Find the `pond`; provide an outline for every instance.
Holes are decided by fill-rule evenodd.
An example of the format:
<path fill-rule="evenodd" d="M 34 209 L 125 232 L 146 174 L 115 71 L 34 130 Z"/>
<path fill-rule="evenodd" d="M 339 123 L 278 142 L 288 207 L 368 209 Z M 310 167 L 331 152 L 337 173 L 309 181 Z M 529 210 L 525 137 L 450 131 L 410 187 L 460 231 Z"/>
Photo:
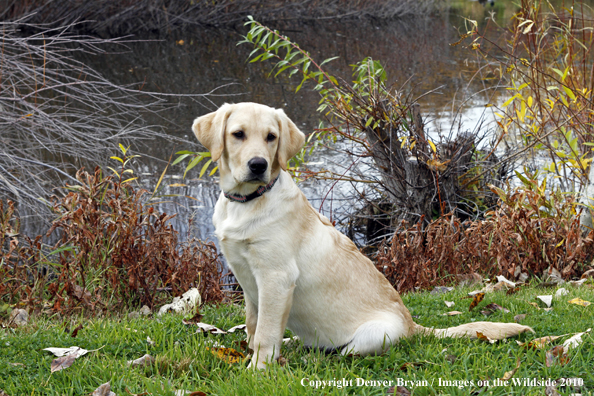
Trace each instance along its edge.
<path fill-rule="evenodd" d="M 463 15 L 478 21 L 481 28 L 497 22 L 504 25 L 514 13 L 514 6 L 507 2 L 483 5 L 473 1 L 453 2 L 449 10 L 436 16 L 390 21 L 359 20 L 288 23 L 274 27 L 292 39 L 319 61 L 336 56 L 340 57 L 326 66 L 333 74 L 349 81 L 352 64 L 369 56 L 382 62 L 386 69 L 391 83 L 400 86 L 408 81 L 407 86 L 417 96 L 431 90 L 436 90 L 420 100 L 422 112 L 426 120 L 429 133 L 446 135 L 452 131 L 475 129 L 485 120 L 484 129 L 493 118 L 484 106 L 489 100 L 491 80 L 472 79 L 477 69 L 476 54 L 463 45 L 452 46 L 467 29 Z M 267 77 L 272 64 L 245 62 L 253 47 L 247 44 L 237 45 L 248 28 L 240 26 L 235 29 L 187 29 L 163 40 L 132 38 L 125 49 L 101 56 L 76 55 L 113 82 L 122 85 L 132 84 L 145 90 L 170 94 L 201 94 L 213 92 L 207 99 L 175 98 L 166 114 L 147 116 L 146 123 L 165 127 L 167 134 L 195 141 L 190 127 L 195 118 L 212 111 L 225 102 L 253 101 L 282 109 L 307 135 L 314 130 L 322 117 L 316 111 L 320 97 L 307 86 L 295 94 L 299 79 L 288 80 L 286 76 Z M 199 165 L 182 180 L 185 163 L 170 168 L 164 181 L 162 195 L 180 195 L 181 197 L 164 197 L 158 208 L 168 213 L 179 213 L 173 222 L 183 240 L 189 235 L 205 240 L 214 240 L 211 217 L 219 192 L 216 176 L 198 178 Z M 300 185 L 316 209 L 344 226 L 352 207 L 353 186 L 345 182 L 308 181 Z M 168 141 L 152 141 L 139 152 L 145 158 L 138 164 L 143 187 L 152 190 L 172 153 L 181 150 L 201 150 L 197 142 L 187 147 L 176 146 Z M 345 160 L 332 151 L 322 150 L 309 159 L 312 166 L 341 168 Z"/>

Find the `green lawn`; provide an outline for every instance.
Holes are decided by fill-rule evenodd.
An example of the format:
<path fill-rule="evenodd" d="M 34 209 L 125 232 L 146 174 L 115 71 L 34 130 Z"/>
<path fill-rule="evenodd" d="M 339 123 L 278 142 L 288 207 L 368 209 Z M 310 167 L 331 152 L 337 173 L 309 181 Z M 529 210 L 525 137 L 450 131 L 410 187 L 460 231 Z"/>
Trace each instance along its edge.
<path fill-rule="evenodd" d="M 585 335 L 578 349 L 570 350 L 568 364 L 545 365 L 547 351 L 567 338 L 563 337 L 542 349 L 524 349 L 512 339 L 490 344 L 484 341 L 461 339 L 439 339 L 428 336 L 419 336 L 403 340 L 384 355 L 372 357 L 348 357 L 305 350 L 300 344 L 284 347 L 282 354 L 288 362 L 283 366 L 276 364 L 262 372 L 247 371 L 243 363 L 230 364 L 218 358 L 207 349 L 214 342 L 243 351 L 240 342 L 246 334 L 206 335 L 196 334 L 196 327 L 183 325 L 181 316 L 167 315 L 160 318 L 129 319 L 119 316 L 97 319 L 71 318 L 63 320 L 34 317 L 23 329 L 0 329 L 0 387 L 8 396 L 25 395 L 89 395 L 101 384 L 110 381 L 113 391 L 118 395 L 140 394 L 146 392 L 156 395 L 174 395 L 176 390 L 201 391 L 209 395 L 289 395 L 300 394 L 333 395 L 338 394 L 387 395 L 390 383 L 397 386 L 397 381 L 416 381 L 418 386 L 406 385 L 413 395 L 458 395 L 481 394 L 506 395 L 544 395 L 544 386 L 533 385 L 536 380 L 578 378 L 585 384 L 578 393 L 567 387 L 557 387 L 560 394 L 582 393 L 589 394 L 594 390 L 594 345 L 591 335 Z M 443 295 L 432 295 L 427 292 L 406 294 L 403 298 L 417 322 L 425 326 L 448 327 L 471 321 L 486 320 L 481 311 L 487 304 L 494 302 L 509 309 L 510 313 L 496 312 L 487 319 L 493 321 L 512 321 L 516 314 L 529 314 L 522 323 L 534 327 L 536 334 L 523 334 L 517 340 L 525 341 L 544 336 L 583 332 L 594 325 L 594 304 L 587 307 L 569 304 L 568 300 L 578 297 L 594 303 L 594 290 L 586 284 L 578 289 L 566 286 L 570 294 L 553 300 L 553 310 L 547 311 L 532 306 L 536 295 L 554 294 L 555 289 L 525 288 L 508 297 L 504 292 L 488 293 L 478 307 L 468 313 L 471 299 L 462 299 L 470 289 L 457 290 Z M 244 322 L 243 307 L 234 305 L 202 307 L 203 321 L 225 329 Z M 49 347 L 69 347 L 74 345 L 90 350 L 101 349 L 78 358 L 70 368 L 50 374 L 50 365 L 55 356 L 41 349 Z M 151 366 L 131 369 L 126 362 L 148 354 L 157 359 Z M 514 377 L 520 384 L 495 383 L 516 366 L 518 356 L 521 364 Z M 75 339 L 69 334 L 79 323 L 84 325 Z M 441 315 L 450 310 L 463 311 L 463 315 L 447 316 Z M 492 387 L 478 387 L 478 381 L 489 381 Z M 454 307 L 447 308 L 443 300 L 455 301 Z M 473 383 L 463 388 L 455 386 L 465 381 Z M 532 385 L 524 386 L 525 380 L 531 381 Z M 150 346 L 147 337 L 155 342 Z"/>

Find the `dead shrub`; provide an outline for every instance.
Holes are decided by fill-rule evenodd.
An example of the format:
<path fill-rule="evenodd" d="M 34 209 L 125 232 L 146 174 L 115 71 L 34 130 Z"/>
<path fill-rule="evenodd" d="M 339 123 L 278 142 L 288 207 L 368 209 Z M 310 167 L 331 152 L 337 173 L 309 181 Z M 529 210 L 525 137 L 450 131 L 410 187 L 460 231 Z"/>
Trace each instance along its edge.
<path fill-rule="evenodd" d="M 93 174 L 80 169 L 75 176 L 80 184 L 67 187 L 69 193 L 62 198 L 53 197 L 52 210 L 57 216 L 46 236 L 53 234 L 60 236 L 59 242 L 49 249 L 43 249 L 40 236 L 33 241 L 28 240 L 28 247 L 18 247 L 16 236 L 10 237 L 9 248 L 2 251 L 3 264 L 0 268 L 0 277 L 6 280 L 0 287 L 0 299 L 21 302 L 38 309 L 49 307 L 58 312 L 67 313 L 83 310 L 98 312 L 102 310 L 147 305 L 151 308 L 194 287 L 199 288 L 204 302 L 220 302 L 223 297 L 220 287 L 222 265 L 215 244 L 192 240 L 182 244 L 178 240 L 178 234 L 168 222 L 173 217 L 146 205 L 147 191 L 135 188 L 116 175 L 105 177 L 97 167 Z M 13 205 L 9 202 L 7 211 L 2 214 L 1 222 L 4 235 L 12 233 L 7 217 L 13 217 Z"/>
<path fill-rule="evenodd" d="M 404 292 L 419 288 L 423 289 L 454 281 L 457 275 L 475 272 L 488 277 L 503 275 L 513 280 L 522 273 L 539 276 L 550 267 L 557 268 L 566 279 L 579 275 L 584 263 L 588 263 L 594 255 L 594 244 L 592 231 L 585 238 L 580 227 L 579 216 L 575 215 L 575 199 L 571 196 L 556 194 L 545 195 L 544 190 L 538 191 L 528 189 L 505 194 L 498 190 L 501 199 L 496 210 L 490 212 L 484 220 L 462 222 L 452 214 L 439 218 L 422 229 L 421 222 L 414 226 L 395 233 L 391 241 L 380 246 L 377 256 L 377 267 L 399 291 Z"/>

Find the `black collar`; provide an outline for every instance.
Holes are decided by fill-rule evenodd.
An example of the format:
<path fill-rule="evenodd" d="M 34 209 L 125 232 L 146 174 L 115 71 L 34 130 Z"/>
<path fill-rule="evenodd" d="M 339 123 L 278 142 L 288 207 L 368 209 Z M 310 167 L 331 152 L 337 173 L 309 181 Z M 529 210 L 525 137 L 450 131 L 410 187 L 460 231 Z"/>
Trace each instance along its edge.
<path fill-rule="evenodd" d="M 245 203 L 250 201 L 261 196 L 272 188 L 279 178 L 280 174 L 268 184 L 264 186 L 260 186 L 257 190 L 250 194 L 246 195 L 232 194 L 224 192 L 224 196 L 228 199 L 235 202 Z"/>

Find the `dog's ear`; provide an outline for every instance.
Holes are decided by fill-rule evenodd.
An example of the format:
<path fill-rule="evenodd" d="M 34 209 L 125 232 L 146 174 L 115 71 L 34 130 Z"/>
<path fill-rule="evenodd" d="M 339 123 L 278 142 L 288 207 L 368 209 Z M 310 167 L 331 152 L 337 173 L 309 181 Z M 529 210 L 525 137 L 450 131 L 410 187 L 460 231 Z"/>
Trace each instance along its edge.
<path fill-rule="evenodd" d="M 283 170 L 287 170 L 287 163 L 293 156 L 299 152 L 305 141 L 305 136 L 287 116 L 282 109 L 276 109 L 279 125 L 279 134 L 280 132 L 277 154 L 277 158 L 280 165 Z"/>
<path fill-rule="evenodd" d="M 196 119 L 193 124 L 192 129 L 196 137 L 202 145 L 203 145 L 210 151 L 212 161 L 217 161 L 221 156 L 224 149 L 224 135 L 226 127 L 226 123 L 231 111 L 232 106 L 228 104 L 225 104 L 216 111 L 200 117 Z"/>

